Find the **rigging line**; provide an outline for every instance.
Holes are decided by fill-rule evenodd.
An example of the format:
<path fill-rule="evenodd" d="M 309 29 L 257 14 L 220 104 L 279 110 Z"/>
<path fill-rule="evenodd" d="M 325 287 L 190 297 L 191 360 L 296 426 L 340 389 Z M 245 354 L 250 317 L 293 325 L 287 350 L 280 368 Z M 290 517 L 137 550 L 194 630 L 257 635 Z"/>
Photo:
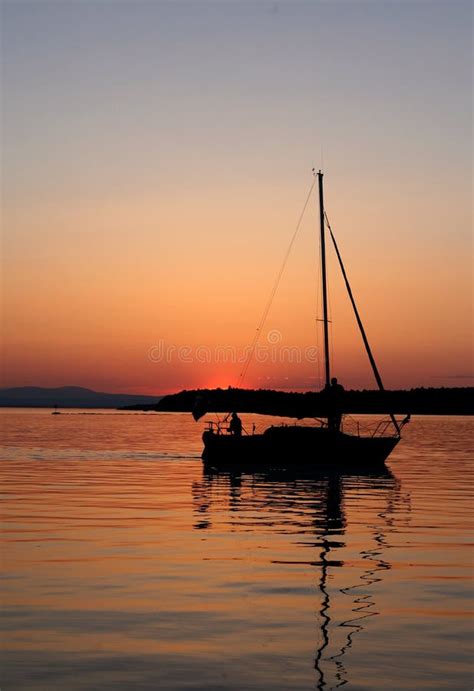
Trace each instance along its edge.
<path fill-rule="evenodd" d="M 380 391 L 385 391 L 379 371 L 376 364 L 357 308 L 342 260 L 334 235 L 331 228 L 327 214 L 325 212 L 325 218 L 336 253 L 344 280 L 359 328 L 366 350 L 374 375 Z M 389 413 L 392 422 L 399 436 L 400 434 L 400 427 L 393 413 Z"/>
<path fill-rule="evenodd" d="M 254 355 L 256 347 L 269 312 L 279 285 L 291 251 L 299 230 L 307 207 L 314 187 L 316 183 L 316 177 L 314 177 L 300 215 L 294 232 L 286 252 L 281 266 L 260 319 L 243 367 L 237 382 L 237 387 L 242 384 Z"/>

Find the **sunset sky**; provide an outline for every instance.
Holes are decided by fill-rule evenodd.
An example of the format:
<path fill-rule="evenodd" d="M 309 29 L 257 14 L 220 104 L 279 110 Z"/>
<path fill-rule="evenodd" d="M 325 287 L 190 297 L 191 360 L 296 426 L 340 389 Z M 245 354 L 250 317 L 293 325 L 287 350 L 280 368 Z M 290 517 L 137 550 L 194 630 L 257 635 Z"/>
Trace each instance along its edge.
<path fill-rule="evenodd" d="M 85 386 L 99 390 L 160 394 L 185 388 L 236 385 L 241 365 L 216 358 L 216 347 L 237 355 L 251 342 L 311 184 L 313 167 L 324 169 L 326 205 L 386 387 L 472 385 L 472 204 L 472 3 L 464 0 L 303 1 L 210 2 L 206 1 L 2 1 L 2 84 L 3 386 Z M 322 365 L 305 356 L 308 348 L 322 345 L 316 319 L 322 317 L 317 287 L 318 234 L 317 197 L 313 197 L 260 340 L 268 360 L 251 364 L 244 385 L 292 389 L 320 388 Z M 375 386 L 332 254 L 329 267 L 334 372 L 347 388 Z M 295 347 L 302 356 L 299 362 L 281 362 L 281 346 Z"/>

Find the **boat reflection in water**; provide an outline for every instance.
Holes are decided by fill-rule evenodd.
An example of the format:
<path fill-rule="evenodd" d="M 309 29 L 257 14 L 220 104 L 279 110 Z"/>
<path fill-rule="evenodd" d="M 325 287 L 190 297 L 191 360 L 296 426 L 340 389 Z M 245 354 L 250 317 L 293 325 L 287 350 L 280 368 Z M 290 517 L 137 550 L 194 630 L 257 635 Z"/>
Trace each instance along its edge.
<path fill-rule="evenodd" d="M 337 688 L 349 682 L 350 668 L 345 662 L 345 655 L 355 643 L 357 634 L 367 628 L 369 618 L 382 614 L 376 607 L 376 593 L 370 592 L 373 585 L 380 582 L 391 566 L 387 558 L 387 535 L 393 531 L 392 519 L 402 503 L 405 515 L 407 498 L 402 495 L 399 482 L 386 467 L 375 473 L 300 473 L 281 471 L 235 473 L 220 471 L 204 466 L 202 481 L 193 484 L 195 529 L 222 532 L 224 523 L 232 532 L 257 533 L 262 544 L 256 546 L 269 550 L 281 548 L 282 554 L 273 553 L 270 563 L 276 567 L 303 569 L 314 568 L 317 580 L 311 579 L 310 585 L 317 588 L 318 598 L 315 604 L 311 593 L 311 607 L 315 608 L 319 622 L 319 634 L 315 632 L 316 643 L 313 658 L 308 664 L 313 664 L 317 674 L 313 682 L 317 689 Z M 359 517 L 356 501 L 359 496 L 365 506 L 372 505 L 371 516 L 362 510 Z M 345 504 L 349 496 L 351 505 L 349 513 L 356 517 L 354 530 L 349 522 Z M 310 558 L 298 559 L 299 549 L 309 547 L 313 551 Z M 369 522 L 362 527 L 368 539 L 360 540 L 361 524 L 364 514 Z M 274 535 L 286 536 L 286 542 L 274 541 Z M 289 559 L 288 536 L 290 536 L 291 554 Z M 340 618 L 345 609 L 347 616 Z"/>

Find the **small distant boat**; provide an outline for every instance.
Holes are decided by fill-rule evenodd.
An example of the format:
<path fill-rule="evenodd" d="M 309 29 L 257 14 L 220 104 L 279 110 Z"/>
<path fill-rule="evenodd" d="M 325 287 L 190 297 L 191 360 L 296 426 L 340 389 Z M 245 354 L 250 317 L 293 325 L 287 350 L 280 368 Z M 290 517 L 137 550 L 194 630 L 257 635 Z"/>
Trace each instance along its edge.
<path fill-rule="evenodd" d="M 323 173 L 318 171 L 322 295 L 323 311 L 325 387 L 323 391 L 327 401 L 327 418 L 319 419 L 316 425 L 271 425 L 263 433 L 255 434 L 242 433 L 240 422 L 237 417 L 237 425 L 227 424 L 228 416 L 222 421 L 209 421 L 203 436 L 204 447 L 202 458 L 207 466 L 215 468 L 286 468 L 366 470 L 380 468 L 401 439 L 401 430 L 410 418 L 410 414 L 398 422 L 393 413 L 388 410 L 389 418 L 379 423 L 372 434 L 366 436 L 346 433 L 341 427 L 343 389 L 331 375 L 326 267 L 326 232 L 329 231 L 362 338 L 379 390 L 384 391 L 382 380 L 374 359 L 349 283 L 338 247 L 324 209 L 323 194 Z"/>
<path fill-rule="evenodd" d="M 55 410 L 51 413 L 54 415 L 59 415 L 61 414 L 59 410 L 58 409 L 58 404 L 55 404 L 54 409 Z"/>

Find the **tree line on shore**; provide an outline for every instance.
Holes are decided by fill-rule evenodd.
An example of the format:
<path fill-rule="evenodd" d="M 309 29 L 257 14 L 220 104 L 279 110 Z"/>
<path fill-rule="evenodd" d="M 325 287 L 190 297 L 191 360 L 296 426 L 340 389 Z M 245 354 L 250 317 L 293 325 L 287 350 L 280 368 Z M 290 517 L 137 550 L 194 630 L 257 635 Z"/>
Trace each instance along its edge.
<path fill-rule="evenodd" d="M 128 406 L 124 409 L 163 412 L 192 412 L 197 403 L 208 412 L 227 412 L 232 411 L 275 415 L 298 418 L 309 417 L 324 417 L 327 412 L 327 397 L 324 391 L 300 393 L 261 389 L 260 390 L 230 388 L 186 390 L 166 396 L 156 403 Z M 416 388 L 408 390 L 349 390 L 345 391 L 341 403 L 342 411 L 346 413 L 375 414 L 392 412 L 398 414 L 472 415 L 474 411 L 474 387 L 443 388 Z"/>

